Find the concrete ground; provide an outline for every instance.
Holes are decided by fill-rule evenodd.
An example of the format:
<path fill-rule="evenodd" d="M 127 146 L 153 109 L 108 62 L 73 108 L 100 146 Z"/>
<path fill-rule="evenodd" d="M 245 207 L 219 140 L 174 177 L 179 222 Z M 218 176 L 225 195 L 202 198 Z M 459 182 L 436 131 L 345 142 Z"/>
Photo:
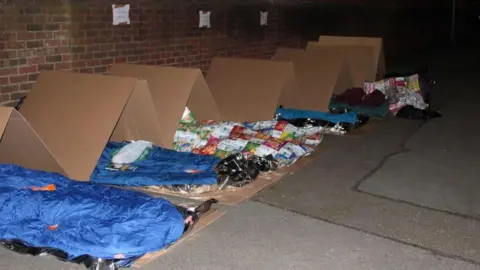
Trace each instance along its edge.
<path fill-rule="evenodd" d="M 480 130 L 476 109 L 480 94 L 476 87 L 476 58 L 465 54 L 439 55 L 429 59 L 416 59 L 431 67 L 438 82 L 437 99 L 445 116 L 425 123 L 417 121 L 390 118 L 382 121 L 370 132 L 360 138 L 328 137 L 322 142 L 326 152 L 307 167 L 284 179 L 238 207 L 221 207 L 227 214 L 186 242 L 174 247 L 164 256 L 143 268 L 147 270 L 160 269 L 323 269 L 331 270 L 394 269 L 406 269 L 459 270 L 480 269 L 480 198 L 476 193 L 480 187 L 477 170 L 480 160 L 477 156 L 478 142 L 477 135 Z M 85 268 L 52 259 L 18 255 L 0 248 L 0 269 L 45 269 L 52 270 Z"/>

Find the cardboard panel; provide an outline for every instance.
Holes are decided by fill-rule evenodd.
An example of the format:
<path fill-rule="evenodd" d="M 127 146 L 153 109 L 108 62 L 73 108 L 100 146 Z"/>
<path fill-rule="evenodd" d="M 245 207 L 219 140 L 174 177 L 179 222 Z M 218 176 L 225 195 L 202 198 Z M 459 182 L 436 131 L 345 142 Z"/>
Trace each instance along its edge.
<path fill-rule="evenodd" d="M 358 46 L 340 45 L 336 46 L 330 45 L 323 45 L 318 42 L 309 42 L 306 49 L 308 51 L 316 50 L 318 51 L 322 51 L 327 54 L 335 55 L 339 55 L 343 57 L 346 62 L 352 78 L 353 86 L 356 87 L 364 87 L 364 81 L 375 81 L 376 78 L 373 66 L 374 66 L 373 60 L 373 50 L 371 47 L 363 46 Z"/>
<path fill-rule="evenodd" d="M 114 141 L 133 140 L 145 140 L 150 141 L 157 145 L 167 148 L 171 148 L 174 134 L 169 134 L 161 129 L 152 100 L 152 99 L 146 80 L 138 80 L 136 85 L 130 97 L 126 106 L 123 111 L 110 139 Z"/>
<path fill-rule="evenodd" d="M 215 57 L 213 60 L 207 75 L 206 79 L 214 98 L 219 108 L 222 120 L 239 121 L 253 121 L 270 120 L 274 116 L 277 105 L 283 102 L 291 102 L 294 89 L 287 89 L 286 85 L 293 87 L 289 81 L 296 75 L 293 74 L 293 64 L 289 62 L 256 59 Z"/>
<path fill-rule="evenodd" d="M 110 74 L 118 76 L 123 76 L 140 78 L 146 80 L 151 93 L 159 122 L 162 129 L 162 137 L 164 142 L 168 141 L 168 148 L 170 148 L 173 138 L 186 106 L 187 106 L 194 115 L 195 119 L 199 121 L 204 120 L 219 120 L 219 114 L 217 106 L 201 72 L 199 69 L 166 67 L 124 64 L 111 66 Z"/>
<path fill-rule="evenodd" d="M 64 171 L 57 162 L 52 154 L 28 123 L 14 108 L 0 107 L 0 117 L 3 129 L 3 135 L 0 142 L 0 163 L 9 164 L 16 164 L 28 168 L 38 170 L 42 170 L 50 172 L 56 172 L 64 174 Z"/>
<path fill-rule="evenodd" d="M 336 36 L 323 36 L 323 35 L 319 37 L 319 43 L 327 45 L 352 45 L 369 46 L 373 48 L 373 56 L 374 70 L 376 75 L 376 79 L 381 79 L 385 73 L 386 69 L 385 58 L 383 48 L 383 39 L 378 37 L 358 37 Z"/>
<path fill-rule="evenodd" d="M 330 100 L 333 93 L 338 94 L 353 86 L 350 75 L 343 63 L 343 57 L 323 51 L 309 51 L 298 49 L 282 48 L 278 48 L 274 57 L 275 60 L 293 61 L 295 74 L 298 83 L 297 102 L 294 108 L 319 111 L 328 111 Z"/>
<path fill-rule="evenodd" d="M 69 72 L 58 72 L 48 71 L 40 74 L 34 86 L 25 102 L 21 108 L 21 112 L 54 156 L 59 164 L 64 170 L 67 176 L 77 180 L 88 181 L 101 153 L 104 149 L 131 94 L 137 83 L 137 79 L 109 76 L 84 74 Z"/>

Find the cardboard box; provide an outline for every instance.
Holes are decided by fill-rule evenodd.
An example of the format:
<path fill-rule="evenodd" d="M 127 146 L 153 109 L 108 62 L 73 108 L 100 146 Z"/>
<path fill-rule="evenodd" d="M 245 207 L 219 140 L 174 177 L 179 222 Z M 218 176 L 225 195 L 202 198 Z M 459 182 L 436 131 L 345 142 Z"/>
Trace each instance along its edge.
<path fill-rule="evenodd" d="M 308 110 L 321 111 L 328 112 L 330 100 L 333 94 L 341 94 L 347 89 L 353 87 L 352 79 L 348 68 L 343 57 L 337 54 L 332 54 L 326 51 L 318 50 L 311 50 L 307 51 L 302 49 L 278 48 L 274 57 L 275 60 L 292 61 L 294 65 L 294 70 L 298 85 L 297 102 L 293 108 Z"/>
<path fill-rule="evenodd" d="M 126 64 L 113 65 L 110 70 L 110 74 L 116 76 L 133 77 L 145 80 L 151 93 L 153 103 L 156 109 L 156 113 L 162 132 L 162 142 L 161 146 L 171 149 L 174 137 L 186 106 L 193 113 L 195 120 L 199 121 L 206 120 L 220 120 L 220 114 L 217 105 L 203 76 L 200 69 L 140 65 Z"/>
<path fill-rule="evenodd" d="M 383 47 L 383 39 L 378 37 L 363 37 L 341 36 L 329 36 L 323 35 L 319 37 L 319 43 L 326 45 L 353 45 L 368 46 L 373 49 L 373 55 L 374 71 L 376 75 L 376 79 L 382 79 L 386 71 L 386 67 L 385 58 Z"/>
<path fill-rule="evenodd" d="M 159 145 L 165 142 L 161 140 L 162 131 L 159 125 L 146 81 L 131 78 L 63 72 L 46 71 L 41 73 L 21 108 L 21 115 L 13 110 L 2 109 L 4 128 L 3 138 L 0 144 L 0 162 L 17 164 L 28 168 L 61 173 L 72 179 L 83 181 L 88 181 L 106 144 L 110 140 L 114 141 L 131 140 L 147 140 Z"/>
<path fill-rule="evenodd" d="M 295 79 L 293 62 L 276 61 L 260 59 L 234 58 L 215 57 L 207 74 L 206 79 L 220 112 L 220 119 L 239 122 L 270 120 L 274 117 L 276 109 L 280 104 L 289 107 L 296 105 L 295 94 L 297 90 L 297 85 Z"/>
<path fill-rule="evenodd" d="M 308 51 L 321 51 L 326 54 L 337 55 L 344 57 L 351 75 L 354 87 L 359 87 L 364 88 L 364 81 L 375 81 L 376 77 L 375 76 L 373 58 L 373 48 L 366 46 L 342 45 L 325 45 L 318 42 L 309 42 L 306 49 Z"/>

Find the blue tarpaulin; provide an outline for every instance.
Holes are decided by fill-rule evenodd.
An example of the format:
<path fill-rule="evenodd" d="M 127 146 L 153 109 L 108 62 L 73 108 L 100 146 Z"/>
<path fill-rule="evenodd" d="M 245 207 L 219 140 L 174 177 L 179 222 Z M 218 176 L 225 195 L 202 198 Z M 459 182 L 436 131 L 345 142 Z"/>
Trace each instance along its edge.
<path fill-rule="evenodd" d="M 97 183 L 128 186 L 154 186 L 194 184 L 199 185 L 212 185 L 217 183 L 217 175 L 214 168 L 220 159 L 214 156 L 201 155 L 184 152 L 179 152 L 154 146 L 152 150 L 145 159 L 129 165 L 136 167 L 136 170 L 114 171 L 107 169 L 114 152 L 127 144 L 124 143 L 109 142 L 100 158 L 94 171 L 91 176 L 91 181 Z"/>
<path fill-rule="evenodd" d="M 305 119 L 322 120 L 327 121 L 333 123 L 347 123 L 354 124 L 358 122 L 358 118 L 356 112 L 349 112 L 341 114 L 336 114 L 324 112 L 316 111 L 304 110 L 292 109 L 278 108 L 275 113 L 280 117 L 287 120 L 300 119 Z"/>
<path fill-rule="evenodd" d="M 126 266 L 133 261 L 127 259 L 138 257 L 144 254 L 160 250 L 175 242 L 182 236 L 184 229 L 184 221 L 182 215 L 173 204 L 161 198 L 154 198 L 144 194 L 132 191 L 106 187 L 106 186 L 70 180 L 59 174 L 32 170 L 13 165 L 1 164 L 0 172 L 0 241 L 20 241 L 30 247 L 53 248 L 68 253 L 69 260 L 85 255 L 103 259 L 124 258 L 117 265 Z M 55 189 L 43 190 L 47 185 L 54 185 Z"/>

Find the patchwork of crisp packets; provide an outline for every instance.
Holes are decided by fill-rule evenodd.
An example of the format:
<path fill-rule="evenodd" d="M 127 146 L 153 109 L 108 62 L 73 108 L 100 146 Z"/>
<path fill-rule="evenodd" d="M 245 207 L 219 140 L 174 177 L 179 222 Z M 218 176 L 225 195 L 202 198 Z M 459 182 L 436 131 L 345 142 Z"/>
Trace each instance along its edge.
<path fill-rule="evenodd" d="M 287 166 L 292 164 L 302 157 L 308 155 L 314 151 L 316 146 L 320 144 L 323 138 L 324 129 L 320 127 L 299 128 L 292 125 L 285 121 L 266 121 L 247 123 L 225 122 L 219 122 L 211 121 L 199 123 L 195 123 L 190 113 L 186 113 L 180 124 L 180 128 L 177 131 L 174 140 L 174 149 L 178 151 L 189 152 L 206 155 L 213 155 L 223 158 L 233 154 L 242 153 L 246 155 L 255 155 L 261 157 L 271 155 L 278 160 L 280 167 Z"/>

